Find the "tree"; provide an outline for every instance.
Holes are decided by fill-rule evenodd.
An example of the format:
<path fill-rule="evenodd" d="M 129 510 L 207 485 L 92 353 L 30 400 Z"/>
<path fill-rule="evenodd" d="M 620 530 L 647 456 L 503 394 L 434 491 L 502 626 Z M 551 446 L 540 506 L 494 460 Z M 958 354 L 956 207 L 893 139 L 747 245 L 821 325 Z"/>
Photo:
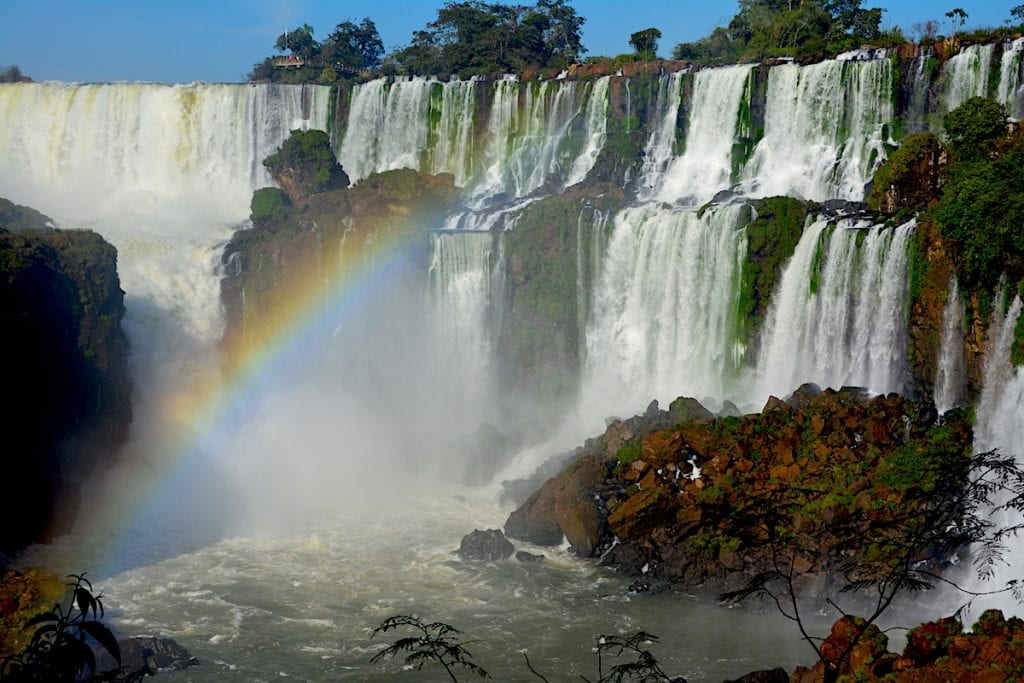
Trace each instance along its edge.
<path fill-rule="evenodd" d="M 1016 21 L 1017 25 L 1024 26 L 1024 4 L 1021 4 L 1014 7 L 1010 10 L 1011 17 Z"/>
<path fill-rule="evenodd" d="M 957 7 L 944 14 L 950 20 L 951 32 L 950 30 L 951 35 L 956 35 L 962 28 L 969 15 L 961 8 Z"/>
<path fill-rule="evenodd" d="M 467 75 L 499 71 L 514 71 L 542 67 L 564 67 L 574 62 L 583 50 L 579 31 L 584 21 L 565 0 L 540 0 L 533 6 L 486 3 L 479 0 L 469 0 L 461 2 L 449 2 L 437 12 L 437 18 L 415 34 L 411 44 L 394 55 L 394 61 L 408 73 L 456 73 Z"/>
<path fill-rule="evenodd" d="M 558 67 L 567 66 L 578 61 L 582 53 L 586 51 L 581 42 L 580 30 L 585 21 L 565 0 L 539 0 L 537 4 L 538 12 L 548 16 L 547 28 L 543 33 L 547 65 Z"/>
<path fill-rule="evenodd" d="M 23 77 L 21 70 L 17 65 L 9 65 L 11 66 L 0 67 L 0 83 L 16 83 L 21 81 Z"/>
<path fill-rule="evenodd" d="M 365 18 L 358 24 L 351 21 L 345 21 L 338 24 L 333 32 L 329 35 L 321 49 L 321 54 L 328 65 L 338 63 L 355 69 L 370 69 L 379 66 L 384 52 L 384 46 L 374 22 L 369 18 Z"/>
<path fill-rule="evenodd" d="M 961 159 L 976 159 L 988 156 L 997 140 L 1006 135 L 1007 112 L 1003 104 L 981 97 L 972 97 L 965 101 L 958 107 L 943 117 L 945 135 L 954 156 Z"/>
<path fill-rule="evenodd" d="M 932 20 L 927 20 L 923 22 L 917 22 L 911 26 L 911 31 L 915 38 L 916 42 L 923 42 L 935 40 L 941 28 L 938 21 Z"/>
<path fill-rule="evenodd" d="M 313 36 L 314 29 L 308 24 L 303 24 L 302 26 L 285 32 L 279 36 L 275 43 L 275 49 L 280 52 L 288 51 L 293 55 L 302 59 L 311 59 L 318 53 L 320 46 Z"/>
<path fill-rule="evenodd" d="M 629 43 L 633 48 L 638 58 L 643 59 L 656 59 L 657 45 L 658 40 L 662 37 L 661 31 L 656 28 L 648 28 L 634 33 L 630 35 Z"/>
<path fill-rule="evenodd" d="M 404 652 L 408 652 L 404 659 L 406 665 L 421 670 L 426 663 L 436 663 L 444 669 L 450 679 L 458 683 L 452 668 L 461 667 L 482 678 L 491 678 L 487 671 L 473 662 L 471 654 L 459 638 L 461 631 L 450 625 L 441 622 L 425 623 L 415 616 L 405 615 L 396 615 L 386 619 L 373 630 L 371 637 L 401 628 L 410 628 L 419 633 L 415 636 L 400 638 L 374 656 L 370 661 L 375 663 L 387 658 L 393 658 Z"/>
<path fill-rule="evenodd" d="M 724 602 L 738 602 L 753 597 L 765 598 L 797 626 L 803 639 L 812 647 L 825 669 L 825 681 L 835 680 L 858 643 L 900 594 L 928 590 L 940 584 L 952 585 L 970 597 L 977 596 L 940 575 L 941 562 L 968 546 L 975 548 L 974 564 L 980 578 L 990 578 L 1007 538 L 1019 533 L 1020 525 L 1001 529 L 991 519 L 1001 510 L 1024 510 L 1024 471 L 1013 460 L 994 451 L 970 456 L 948 452 L 941 441 L 932 447 L 919 447 L 902 453 L 879 472 L 880 485 L 900 492 L 904 504 L 883 523 L 873 523 L 870 517 L 823 515 L 824 509 L 811 516 L 797 487 L 782 488 L 762 494 L 746 514 L 760 515 L 761 538 L 772 560 L 770 568 L 754 576 L 743 588 L 720 595 Z M 849 595 L 867 596 L 868 617 L 850 620 L 855 629 L 842 652 L 825 654 L 821 647 L 823 639 L 808 632 L 799 590 L 807 579 L 824 571 L 840 588 L 831 592 L 826 602 L 845 616 L 849 616 L 838 601 Z M 827 524 L 829 541 L 827 545 L 798 543 L 791 522 L 798 511 L 807 524 Z M 1011 591 L 1019 601 L 1019 588 L 1013 583 L 992 592 Z M 850 555 L 845 549 L 864 546 L 865 551 Z"/>
<path fill-rule="evenodd" d="M 373 629 L 371 636 L 405 627 L 412 628 L 418 635 L 397 639 L 370 659 L 372 664 L 408 652 L 403 661 L 407 667 L 419 670 L 427 663 L 436 663 L 444 669 L 451 680 L 457 682 L 454 669 L 461 667 L 482 678 L 490 678 L 489 673 L 475 663 L 460 637 L 461 631 L 443 622 L 425 623 L 416 616 L 396 615 L 386 619 Z M 646 646 L 658 643 L 658 637 L 643 630 L 623 635 L 601 635 L 597 637 L 593 651 L 597 656 L 598 677 L 594 683 L 621 683 L 625 680 L 678 682 L 684 679 L 666 674 Z M 624 655 L 631 656 L 631 660 L 612 665 L 606 674 L 604 669 L 606 657 L 620 658 Z M 524 651 L 524 657 L 528 670 L 537 678 L 547 683 L 548 679 L 534 668 Z M 590 683 L 590 679 L 580 674 L 582 681 Z"/>

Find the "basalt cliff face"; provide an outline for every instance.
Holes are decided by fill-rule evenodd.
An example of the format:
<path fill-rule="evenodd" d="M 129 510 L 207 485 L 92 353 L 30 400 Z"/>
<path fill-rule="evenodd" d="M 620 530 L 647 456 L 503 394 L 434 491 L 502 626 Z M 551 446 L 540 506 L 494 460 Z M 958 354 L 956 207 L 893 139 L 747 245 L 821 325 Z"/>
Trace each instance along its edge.
<path fill-rule="evenodd" d="M 116 268 L 117 254 L 113 247 L 92 231 L 46 229 L 0 231 L 0 346 L 7 361 L 7 383 L 9 399 L 2 415 L 8 442 L 4 459 L 5 481 L 19 493 L 3 495 L 1 518 L 19 522 L 5 525 L 0 538 L 0 550 L 8 552 L 64 529 L 88 494 L 79 487 L 98 465 L 111 463 L 116 449 L 124 440 L 132 417 L 127 362 L 127 343 L 120 324 L 125 311 Z M 41 217 L 22 208 L 22 215 Z M 11 220 L 12 229 L 24 226 Z"/>

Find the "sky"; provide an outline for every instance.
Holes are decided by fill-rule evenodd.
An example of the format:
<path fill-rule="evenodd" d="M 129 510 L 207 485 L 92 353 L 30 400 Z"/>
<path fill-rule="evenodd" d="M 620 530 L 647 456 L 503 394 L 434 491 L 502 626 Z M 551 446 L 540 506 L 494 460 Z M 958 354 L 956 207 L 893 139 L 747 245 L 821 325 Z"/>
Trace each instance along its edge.
<path fill-rule="evenodd" d="M 35 81 L 58 80 L 73 82 L 147 81 L 158 82 L 242 82 L 254 64 L 274 53 L 273 43 L 284 30 L 307 23 L 314 27 L 316 38 L 322 40 L 341 20 L 373 19 L 388 51 L 408 43 L 414 30 L 421 29 L 434 18 L 443 0 L 127 0 L 0 0 L 0 67 L 15 64 Z M 572 4 L 585 19 L 582 40 L 590 55 L 614 55 L 629 51 L 628 40 L 630 33 L 653 26 L 663 31 L 658 53 L 667 57 L 676 43 L 696 40 L 720 25 L 725 25 L 736 11 L 737 0 L 572 0 Z M 957 6 L 968 12 L 967 28 L 1002 26 L 1019 0 L 866 0 L 864 7 L 884 7 L 883 27 L 900 26 L 908 33 L 913 24 L 930 19 L 940 21 L 944 31 L 948 25 L 944 13 Z"/>

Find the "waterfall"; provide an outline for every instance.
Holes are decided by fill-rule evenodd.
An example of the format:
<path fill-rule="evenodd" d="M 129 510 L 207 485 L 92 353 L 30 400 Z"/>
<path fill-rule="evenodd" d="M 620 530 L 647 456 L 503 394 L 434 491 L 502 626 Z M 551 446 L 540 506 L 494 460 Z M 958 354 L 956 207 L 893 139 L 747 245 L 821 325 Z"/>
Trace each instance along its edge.
<path fill-rule="evenodd" d="M 566 186 L 571 186 L 584 180 L 586 176 L 593 167 L 605 143 L 607 130 L 608 93 L 610 78 L 606 76 L 596 80 L 590 89 L 584 120 L 582 136 L 586 142 L 582 151 L 573 163 L 565 183 Z"/>
<path fill-rule="evenodd" d="M 905 133 L 909 135 L 928 131 L 930 126 L 929 117 L 929 93 L 931 85 L 931 74 L 928 67 L 930 60 L 934 60 L 932 46 L 920 46 L 920 55 L 915 58 L 911 76 L 910 96 L 905 115 Z"/>
<path fill-rule="evenodd" d="M 831 198 L 862 199 L 865 185 L 884 154 L 883 130 L 893 117 L 892 96 L 893 79 L 891 62 L 886 58 L 865 61 L 831 60 L 807 66 L 791 64 L 772 67 L 769 72 L 764 134 L 743 174 L 744 187 L 755 196 L 794 195 L 818 201 Z"/>
<path fill-rule="evenodd" d="M 974 452 L 979 453 L 998 448 L 1002 454 L 1013 456 L 1020 467 L 1024 462 L 1024 369 L 1012 366 L 1011 355 L 1014 333 L 1022 312 L 1022 301 L 1016 295 L 1008 309 L 995 311 L 988 331 L 982 390 L 976 409 L 976 422 L 974 426 Z M 1009 581 L 1019 579 L 1019 562 L 1024 553 L 1024 539 L 1017 535 L 1006 540 L 1002 561 L 995 564 L 992 579 L 980 582 L 973 574 L 967 576 L 964 581 L 968 588 L 979 592 L 1003 589 Z M 1009 603 L 1005 595 L 978 598 L 975 608 L 978 612 L 986 608 L 1015 609 L 1016 603 Z M 1001 529 L 1020 524 L 1024 521 L 1018 511 L 1003 511 L 992 519 Z"/>
<path fill-rule="evenodd" d="M 964 336 L 963 321 L 965 313 L 964 305 L 960 297 L 957 278 L 953 276 L 950 281 L 946 304 L 943 309 L 941 336 L 933 396 L 936 407 L 941 414 L 951 409 L 962 405 L 966 388 L 964 361 Z"/>
<path fill-rule="evenodd" d="M 485 167 L 481 180 L 471 185 L 472 196 L 483 200 L 503 193 L 513 197 L 521 197 L 540 187 L 552 173 L 564 179 L 575 161 L 562 146 L 578 109 L 575 94 L 578 84 L 574 81 L 548 81 L 520 84 L 517 80 L 509 78 L 499 82 L 496 87 L 488 131 L 490 139 L 485 156 Z"/>
<path fill-rule="evenodd" d="M 119 273 L 127 310 L 124 326 L 132 345 L 131 364 L 135 389 L 136 428 L 152 414 L 153 403 L 216 375 L 218 364 L 216 345 L 222 329 L 218 269 L 221 247 L 235 229 L 247 219 L 252 191 L 274 183 L 261 164 L 295 128 L 326 128 L 329 88 L 280 85 L 164 85 L 131 83 L 100 85 L 45 83 L 0 85 L 0 184 L 6 197 L 41 210 L 64 226 L 93 228 L 117 247 Z"/>
<path fill-rule="evenodd" d="M 822 386 L 859 385 L 879 393 L 902 390 L 906 343 L 907 243 L 915 227 L 914 221 L 891 230 L 848 221 L 833 225 L 821 217 L 807 227 L 785 272 L 768 314 L 758 365 L 762 394 L 784 395 L 803 382 L 814 382 Z"/>
<path fill-rule="evenodd" d="M 130 341 L 129 366 L 133 387 L 133 425 L 120 462 L 149 481 L 181 463 L 182 409 L 219 383 L 222 366 L 219 345 L 224 321 L 220 303 L 220 256 L 225 243 L 236 229 L 246 226 L 252 192 L 273 182 L 261 164 L 295 128 L 326 128 L 329 108 L 329 88 L 278 85 L 166 85 L 144 84 L 80 85 L 47 83 L 0 86 L 0 186 L 8 198 L 34 207 L 53 217 L 60 226 L 93 228 L 116 247 L 126 313 L 122 325 Z M 83 510 L 90 514 L 119 514 L 115 507 L 134 499 L 115 483 L 98 497 L 111 505 Z M 220 469 L 210 466 L 189 489 L 196 497 L 220 480 Z M 219 435 L 205 434 L 200 449 L 218 455 L 226 451 Z M 211 508 L 178 504 L 186 493 L 165 502 L 185 517 Z M 212 533 L 236 511 L 223 508 L 223 514 L 203 522 L 203 529 Z M 171 510 L 160 515 L 161 524 L 170 524 Z"/>
<path fill-rule="evenodd" d="M 389 84 L 387 79 L 379 79 L 353 87 L 348 122 L 337 159 L 354 183 L 372 173 L 401 168 L 421 169 L 421 156 L 427 147 L 429 135 L 430 94 L 436 80 L 417 77 L 406 81 L 399 81 Z"/>
<path fill-rule="evenodd" d="M 353 87 L 348 122 L 338 153 L 339 162 L 354 182 L 372 173 L 402 168 L 410 168 L 431 173 L 453 173 L 457 185 L 464 186 L 471 176 L 474 158 L 474 123 L 476 80 L 440 82 L 433 78 L 414 77 L 407 80 L 389 81 L 383 78 Z"/>
<path fill-rule="evenodd" d="M 435 142 L 432 149 L 430 172 L 434 174 L 448 172 L 454 174 L 456 185 L 462 187 L 468 182 L 472 169 L 474 139 L 473 134 L 476 80 L 451 81 L 441 86 L 441 102 L 439 122 L 436 130 L 432 131 Z"/>
<path fill-rule="evenodd" d="M 431 234 L 431 259 L 429 279 L 442 360 L 445 366 L 445 381 L 464 394 L 468 394 L 470 402 L 484 400 L 489 385 L 491 354 L 492 291 L 501 292 L 501 256 L 495 253 L 492 235 L 486 232 L 466 231 L 439 231 Z"/>
<path fill-rule="evenodd" d="M 946 111 L 952 111 L 970 97 L 985 97 L 988 92 L 988 82 L 994 44 L 968 46 L 948 61 L 944 70 L 946 82 Z"/>
<path fill-rule="evenodd" d="M 1024 117 L 1024 58 L 1024 37 L 1003 44 L 1003 51 L 1000 66 L 1000 76 L 997 91 L 997 100 L 1006 105 L 1008 113 L 1011 118 L 1018 119 Z"/>
<path fill-rule="evenodd" d="M 691 210 L 673 210 L 650 204 L 624 210 L 616 216 L 593 297 L 591 317 L 586 333 L 586 356 L 583 397 L 584 415 L 599 416 L 637 410 L 655 397 L 666 402 L 680 395 L 721 395 L 734 372 L 736 319 L 740 265 L 746 256 L 746 239 L 741 223 L 742 205 L 715 206 L 700 214 Z"/>
<path fill-rule="evenodd" d="M 1012 365 L 1011 352 L 1015 330 L 1022 312 L 1022 303 L 1019 296 L 1015 296 L 1007 310 L 994 312 L 987 337 L 988 341 L 984 366 L 982 391 L 977 406 L 977 421 L 975 427 L 975 450 L 980 453 L 997 447 L 1017 456 L 1019 461 L 1024 460 L 1024 453 L 1020 453 L 1024 439 L 1024 372 Z"/>
<path fill-rule="evenodd" d="M 639 173 L 639 193 L 649 197 L 660 184 L 662 175 L 674 156 L 678 113 L 681 100 L 681 87 L 684 71 L 660 76 L 658 83 L 656 100 L 651 118 L 653 128 L 644 148 L 643 164 Z"/>
<path fill-rule="evenodd" d="M 740 105 L 752 68 L 749 64 L 700 70 L 693 78 L 693 95 L 687 125 L 685 152 L 673 160 L 656 182 L 658 200 L 670 202 L 679 199 L 691 199 L 698 205 L 708 201 L 720 190 L 728 186 L 732 169 L 732 152 L 736 137 Z M 664 133 L 657 142 L 668 145 L 667 149 L 655 151 L 655 156 L 660 159 L 672 154 L 671 138 Z"/>

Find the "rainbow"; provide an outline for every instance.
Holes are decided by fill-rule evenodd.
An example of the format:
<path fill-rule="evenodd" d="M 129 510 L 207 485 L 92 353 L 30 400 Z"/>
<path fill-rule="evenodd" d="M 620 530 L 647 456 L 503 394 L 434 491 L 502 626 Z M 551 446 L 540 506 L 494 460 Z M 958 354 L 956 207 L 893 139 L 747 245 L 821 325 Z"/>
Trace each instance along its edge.
<path fill-rule="evenodd" d="M 427 234 L 425 230 L 376 230 L 372 240 L 358 240 L 362 247 L 341 250 L 333 268 L 312 268 L 286 285 L 283 299 L 290 304 L 271 315 L 261 315 L 259 330 L 251 332 L 224 353 L 229 360 L 220 376 L 208 378 L 183 392 L 165 397 L 160 408 L 161 435 L 147 445 L 147 454 L 157 469 L 145 481 L 128 492 L 119 492 L 117 501 L 104 501 L 104 542 L 96 548 L 99 574 L 105 577 L 138 563 L 129 544 L 183 493 L 204 477 L 212 460 L 232 435 L 250 420 L 263 398 L 332 335 L 340 318 L 372 303 L 374 292 L 402 272 L 407 272 Z"/>

